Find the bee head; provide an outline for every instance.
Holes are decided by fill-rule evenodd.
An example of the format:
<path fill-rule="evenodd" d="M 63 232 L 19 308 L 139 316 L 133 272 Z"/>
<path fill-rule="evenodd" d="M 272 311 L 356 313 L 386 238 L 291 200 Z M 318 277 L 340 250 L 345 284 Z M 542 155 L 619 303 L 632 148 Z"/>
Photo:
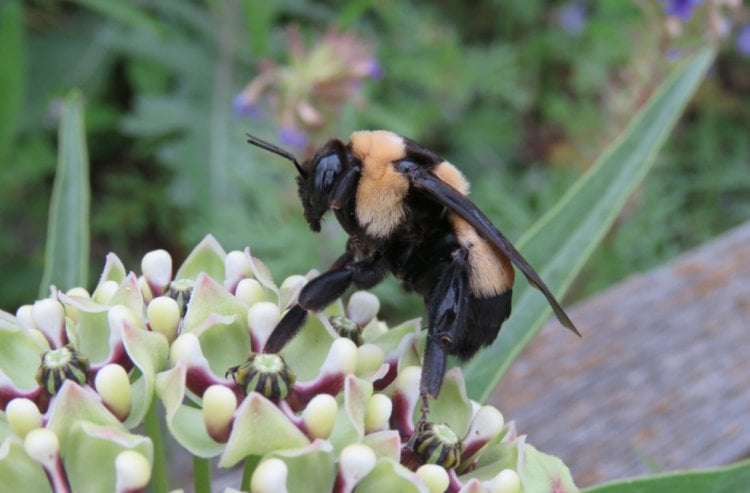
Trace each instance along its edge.
<path fill-rule="evenodd" d="M 303 206 L 305 217 L 313 231 L 319 231 L 321 226 L 321 219 L 330 207 L 330 199 L 332 190 L 344 171 L 348 168 L 351 157 L 344 143 L 336 139 L 332 139 L 319 149 L 313 157 L 302 165 L 302 171 L 297 179 L 299 196 Z"/>
<path fill-rule="evenodd" d="M 267 142 L 248 134 L 249 143 L 274 153 L 287 159 L 294 164 L 299 173 L 297 179 L 299 196 L 304 209 L 304 216 L 313 231 L 320 231 L 322 218 L 329 208 L 329 198 L 334 185 L 347 165 L 350 158 L 347 148 L 341 141 L 333 139 L 320 148 L 312 158 L 300 164 L 294 155 L 287 151 Z"/>

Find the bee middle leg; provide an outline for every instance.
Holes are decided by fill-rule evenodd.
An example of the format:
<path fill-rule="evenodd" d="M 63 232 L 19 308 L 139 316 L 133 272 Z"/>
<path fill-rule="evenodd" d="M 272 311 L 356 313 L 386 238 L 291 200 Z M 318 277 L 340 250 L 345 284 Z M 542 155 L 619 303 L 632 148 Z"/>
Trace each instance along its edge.
<path fill-rule="evenodd" d="M 369 288 L 381 281 L 385 274 L 385 268 L 381 258 L 374 258 L 353 262 L 352 257 L 346 254 L 334 264 L 333 268 L 308 282 L 301 290 L 296 304 L 287 311 L 272 332 L 264 347 L 264 352 L 271 353 L 279 352 L 296 334 L 304 324 L 309 312 L 316 312 L 321 311 L 342 295 L 352 283 L 363 288 Z"/>

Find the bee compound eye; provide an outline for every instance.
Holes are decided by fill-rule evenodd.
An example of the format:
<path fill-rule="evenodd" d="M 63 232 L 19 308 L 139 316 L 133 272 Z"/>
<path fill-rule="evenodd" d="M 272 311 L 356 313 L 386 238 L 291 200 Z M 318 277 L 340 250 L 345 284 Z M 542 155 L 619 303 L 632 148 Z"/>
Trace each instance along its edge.
<path fill-rule="evenodd" d="M 340 173 L 342 166 L 341 160 L 337 154 L 328 154 L 330 155 L 323 156 L 319 159 L 315 168 L 315 174 L 314 183 L 315 189 L 322 191 L 330 189 L 335 180 L 336 176 Z"/>

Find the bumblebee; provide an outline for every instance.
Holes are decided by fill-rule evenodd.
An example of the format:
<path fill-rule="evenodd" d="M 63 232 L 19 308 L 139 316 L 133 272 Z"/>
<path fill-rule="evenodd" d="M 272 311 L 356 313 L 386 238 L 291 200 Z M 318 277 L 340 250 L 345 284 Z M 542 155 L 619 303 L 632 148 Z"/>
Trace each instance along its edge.
<path fill-rule="evenodd" d="M 313 279 L 302 288 L 296 303 L 284 315 L 266 342 L 264 352 L 278 352 L 301 328 L 310 312 L 320 311 L 342 295 L 353 284 L 362 290 L 372 288 L 390 272 L 400 279 L 405 289 L 417 292 L 425 301 L 428 323 L 420 390 L 423 401 L 423 421 L 427 411 L 427 397 L 437 397 L 441 387 L 449 354 L 465 360 L 494 341 L 503 323 L 510 316 L 514 273 L 513 264 L 521 270 L 531 284 L 543 293 L 562 325 L 579 335 L 577 329 L 543 281 L 512 244 L 468 198 L 469 182 L 457 168 L 430 150 L 409 139 L 389 131 L 354 131 L 347 143 L 334 138 L 320 148 L 312 158 L 300 164 L 292 153 L 248 134 L 248 142 L 290 160 L 298 170 L 297 185 L 306 220 L 313 231 L 319 232 L 324 214 L 331 210 L 349 237 L 345 251 L 326 272 Z"/>

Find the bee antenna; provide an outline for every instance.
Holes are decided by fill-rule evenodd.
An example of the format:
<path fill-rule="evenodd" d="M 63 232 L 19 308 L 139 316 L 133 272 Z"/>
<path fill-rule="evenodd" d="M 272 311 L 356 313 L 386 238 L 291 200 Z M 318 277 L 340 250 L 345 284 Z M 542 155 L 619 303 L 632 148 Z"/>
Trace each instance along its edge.
<path fill-rule="evenodd" d="M 287 151 L 275 145 L 261 139 L 250 134 L 247 134 L 247 142 L 251 144 L 278 155 L 287 159 L 293 163 L 302 177 L 304 178 L 308 175 L 302 168 L 294 155 Z"/>

